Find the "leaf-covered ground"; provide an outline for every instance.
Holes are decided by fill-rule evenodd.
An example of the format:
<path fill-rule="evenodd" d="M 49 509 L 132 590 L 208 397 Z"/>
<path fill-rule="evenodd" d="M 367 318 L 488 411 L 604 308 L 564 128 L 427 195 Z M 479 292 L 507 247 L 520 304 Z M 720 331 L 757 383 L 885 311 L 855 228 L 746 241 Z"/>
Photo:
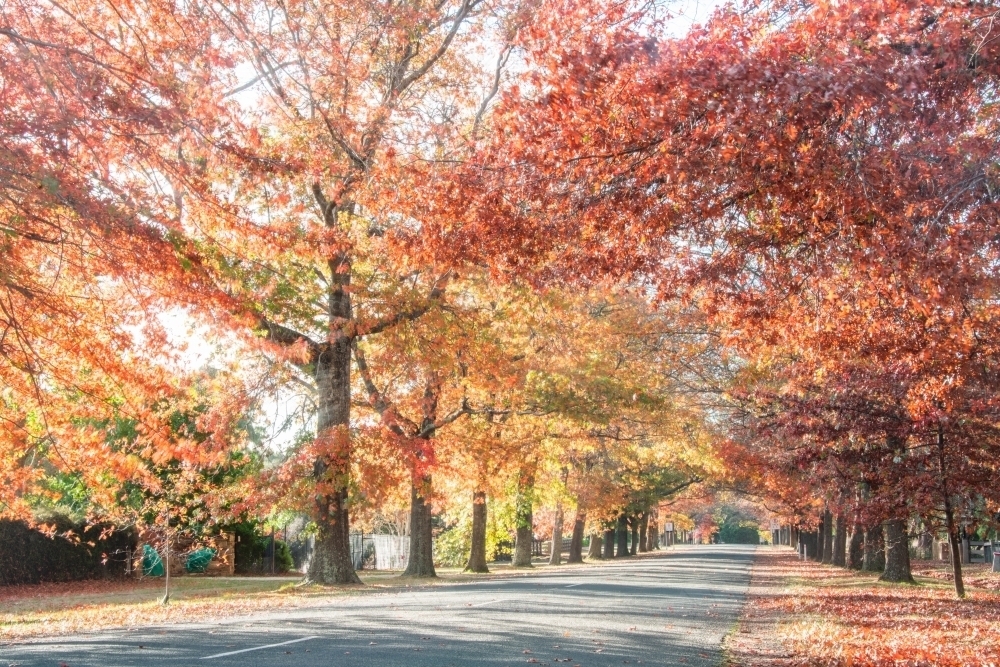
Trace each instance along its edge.
<path fill-rule="evenodd" d="M 0 587 L 0 642 L 47 635 L 82 632 L 121 627 L 137 627 L 154 624 L 227 617 L 264 609 L 271 609 L 302 604 L 307 597 L 304 592 L 294 589 L 295 578 L 226 578 L 180 578 L 173 581 L 170 605 L 159 604 L 163 591 L 162 580 L 128 581 L 90 581 L 30 586 Z"/>
<path fill-rule="evenodd" d="M 162 606 L 163 579 L 56 583 L 27 586 L 0 587 L 0 647 L 5 642 L 43 636 L 186 622 L 208 621 L 244 615 L 259 611 L 302 607 L 329 602 L 330 596 L 372 594 L 391 588 L 435 585 L 472 579 L 529 576 L 529 572 L 494 564 L 490 575 L 463 574 L 460 568 L 439 568 L 437 580 L 401 578 L 398 572 L 361 572 L 365 587 L 344 587 L 298 586 L 300 575 L 281 577 L 180 577 L 172 580 L 170 604 Z M 561 570 L 583 566 L 563 565 Z"/>
<path fill-rule="evenodd" d="M 762 551 L 755 566 L 748 602 L 736 632 L 727 639 L 728 665 L 743 667 L 787 667 L 792 665 L 930 667 L 997 667 L 1000 663 L 1000 592 L 973 587 L 966 601 L 956 600 L 951 584 L 939 578 L 917 575 L 918 585 L 895 585 L 879 583 L 876 576 L 799 560 L 793 551 L 786 549 Z M 973 566 L 970 579 L 993 586 L 1000 576 Z M 940 566 L 915 560 L 913 571 L 940 574 Z"/>

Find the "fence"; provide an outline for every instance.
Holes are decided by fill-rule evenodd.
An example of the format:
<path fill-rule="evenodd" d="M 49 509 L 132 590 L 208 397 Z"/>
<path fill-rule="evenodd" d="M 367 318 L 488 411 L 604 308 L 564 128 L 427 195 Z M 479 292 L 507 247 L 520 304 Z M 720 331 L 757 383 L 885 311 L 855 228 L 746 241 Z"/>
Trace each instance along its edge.
<path fill-rule="evenodd" d="M 351 557 L 355 570 L 399 570 L 407 567 L 410 537 L 406 536 L 352 533 L 350 537 Z"/>

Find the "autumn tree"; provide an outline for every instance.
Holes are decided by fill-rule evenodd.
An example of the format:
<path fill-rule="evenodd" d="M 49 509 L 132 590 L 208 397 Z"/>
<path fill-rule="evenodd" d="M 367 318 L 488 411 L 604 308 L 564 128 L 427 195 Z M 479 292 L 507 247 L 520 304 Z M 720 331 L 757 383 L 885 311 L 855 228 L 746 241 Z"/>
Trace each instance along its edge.
<path fill-rule="evenodd" d="M 102 42 L 86 36 L 87 25 L 112 25 L 112 7 L 78 3 L 65 11 L 17 1 L 0 7 L 0 97 L 0 252 L 4 257 L 0 292 L 0 513 L 25 516 L 30 510 L 24 499 L 51 470 L 82 475 L 93 488 L 150 481 L 123 450 L 108 446 L 99 424 L 120 418 L 134 423 L 137 447 L 153 459 L 175 458 L 191 465 L 209 464 L 225 450 L 227 425 L 246 405 L 236 393 L 199 413 L 199 431 L 209 435 L 200 442 L 170 437 L 169 412 L 155 407 L 185 394 L 196 378 L 183 370 L 182 347 L 161 317 L 173 308 L 213 308 L 220 300 L 198 289 L 199 273 L 178 242 L 179 222 L 170 200 L 151 190 L 143 172 L 155 161 L 156 146 L 134 140 L 138 128 L 162 128 L 177 119 L 173 112 L 190 102 L 155 73 L 169 68 L 163 52 L 139 62 L 128 57 L 132 39 L 119 33 Z M 197 59 L 197 46 L 175 43 L 173 55 L 181 59 Z"/>
<path fill-rule="evenodd" d="M 945 425 L 971 424 L 993 409 L 958 397 L 993 395 L 982 371 L 995 365 L 990 339 L 996 316 L 995 89 L 997 72 L 994 4 L 890 1 L 862 3 L 755 2 L 721 9 L 706 23 L 680 38 L 669 38 L 641 6 L 623 10 L 615 30 L 585 29 L 554 41 L 555 25 L 540 21 L 526 42 L 535 71 L 531 83 L 507 95 L 494 120 L 499 129 L 437 198 L 426 203 L 458 254 L 490 253 L 498 271 L 522 271 L 534 262 L 537 278 L 627 276 L 654 282 L 663 296 L 679 294 L 698 301 L 738 357 L 752 361 L 774 352 L 803 357 L 801 382 L 812 372 L 848 381 L 836 389 L 867 404 L 870 428 L 853 447 L 876 447 L 885 454 L 866 458 L 875 477 L 886 479 L 915 452 L 942 452 L 936 464 L 927 455 L 909 482 L 932 484 L 934 468 L 957 470 L 972 484 L 978 478 L 966 464 L 989 466 L 989 439 L 949 460 Z M 903 380 L 898 426 L 877 425 L 883 403 L 873 398 Z M 960 480 L 937 484 L 936 507 L 951 514 Z M 819 458 L 843 445 L 839 436 L 817 442 Z M 452 196 L 459 190 L 480 194 L 456 208 Z M 840 402 L 844 393 L 821 393 L 818 400 Z M 899 509 L 885 507 L 897 531 Z M 942 424 L 941 446 L 934 445 L 935 424 Z M 565 2 L 561 11 L 571 15 L 579 3 Z M 799 429 L 818 424 L 803 416 Z M 893 484 L 885 494 L 903 492 Z"/>
<path fill-rule="evenodd" d="M 432 157 L 474 130 L 501 78 L 509 54 L 508 39 L 519 23 L 515 3 L 462 0 L 400 7 L 369 3 L 244 4 L 237 7 L 180 7 L 153 1 L 123 8 L 99 1 L 52 5 L 38 23 L 28 5 L 14 5 L 4 33 L 21 62 L 61 78 L 47 58 L 53 53 L 72 65 L 82 64 L 118 82 L 136 110 L 114 134 L 139 159 L 131 163 L 120 154 L 102 153 L 101 187 L 112 187 L 118 172 L 135 177 L 136 189 L 170 225 L 168 256 L 177 256 L 183 279 L 195 283 L 194 298 L 218 325 L 247 333 L 246 345 L 276 351 L 316 388 L 317 436 L 313 444 L 314 514 L 320 529 L 311 578 L 324 583 L 357 582 L 349 557 L 348 511 L 352 456 L 350 440 L 353 350 L 361 339 L 386 333 L 435 309 L 446 293 L 453 272 L 399 259 L 389 242 L 396 228 L 417 229 L 394 173 L 399 163 Z M 67 92 L 79 104 L 91 104 L 87 89 Z M 482 65 L 484 47 L 500 54 L 496 64 Z"/>

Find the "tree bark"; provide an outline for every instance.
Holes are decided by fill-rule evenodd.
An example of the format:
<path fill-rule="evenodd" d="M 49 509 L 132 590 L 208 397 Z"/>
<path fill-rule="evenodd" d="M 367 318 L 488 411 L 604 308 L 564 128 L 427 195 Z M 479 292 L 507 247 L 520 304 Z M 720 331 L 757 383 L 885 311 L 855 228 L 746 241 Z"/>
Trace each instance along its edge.
<path fill-rule="evenodd" d="M 861 570 L 863 566 L 864 540 L 864 529 L 860 523 L 855 523 L 853 529 L 851 537 L 847 560 L 847 568 L 854 570 Z"/>
<path fill-rule="evenodd" d="M 917 558 L 926 560 L 933 558 L 933 550 L 934 540 L 933 536 L 929 531 L 924 521 L 920 520 L 918 523 L 918 530 L 919 530 L 917 546 Z"/>
<path fill-rule="evenodd" d="M 827 508 L 824 512 L 823 556 L 821 561 L 825 564 L 832 564 L 834 546 L 833 543 L 833 517 L 831 512 Z"/>
<path fill-rule="evenodd" d="M 348 495 L 352 455 L 349 434 L 351 399 L 352 339 L 345 332 L 345 327 L 353 317 L 350 293 L 351 263 L 348 254 L 341 252 L 330 257 L 331 278 L 327 301 L 329 331 L 325 345 L 311 343 L 313 356 L 313 372 L 317 393 L 317 440 L 328 446 L 313 463 L 313 480 L 317 488 L 313 505 L 313 518 L 318 528 L 308 578 L 311 582 L 322 584 L 361 584 L 352 563 L 349 532 Z M 285 329 L 268 325 L 269 337 L 277 341 L 281 336 L 274 333 Z M 279 341 L 288 345 L 297 342 L 294 337 Z"/>
<path fill-rule="evenodd" d="M 818 531 L 810 531 L 806 536 L 806 558 L 813 560 L 817 560 L 816 555 L 818 553 L 819 543 L 819 536 Z"/>
<path fill-rule="evenodd" d="M 431 508 L 426 499 L 429 495 L 432 478 L 428 475 L 417 478 L 414 474 L 411 485 L 410 539 L 409 560 L 402 576 L 426 578 L 435 578 L 436 574 L 433 562 Z"/>
<path fill-rule="evenodd" d="M 308 575 L 310 581 L 320 584 L 361 584 L 352 563 L 349 532 L 348 493 L 350 478 L 351 448 L 349 436 L 352 356 L 351 341 L 340 328 L 332 327 L 329 343 L 323 346 L 315 361 L 315 377 L 318 403 L 317 422 L 317 439 L 326 442 L 327 450 L 313 463 L 313 477 L 318 489 L 314 499 L 313 517 L 318 529 Z M 336 284 L 329 297 L 330 322 L 350 320 L 351 310 L 349 291 L 345 288 L 351 279 L 349 273 L 335 277 Z M 339 262 L 347 263 L 346 258 L 339 258 Z"/>
<path fill-rule="evenodd" d="M 825 533 L 825 527 L 822 518 L 815 533 L 816 544 L 815 548 L 815 552 L 813 555 L 813 559 L 817 562 L 822 562 L 824 548 L 823 541 Z"/>
<path fill-rule="evenodd" d="M 587 555 L 588 559 L 598 560 L 603 559 L 602 549 L 603 545 L 603 538 L 600 532 L 595 532 L 591 534 L 589 547 Z"/>
<path fill-rule="evenodd" d="M 622 557 L 630 556 L 628 544 L 628 537 L 629 529 L 626 515 L 622 514 L 617 521 L 617 547 L 615 557 L 619 558 Z"/>
<path fill-rule="evenodd" d="M 890 582 L 901 582 L 914 583 L 911 572 L 910 563 L 908 537 L 905 519 L 888 519 L 883 525 L 885 552 L 885 565 L 880 580 Z"/>
<path fill-rule="evenodd" d="M 958 528 L 954 519 L 954 513 L 949 500 L 946 498 L 945 504 L 946 524 L 951 549 L 953 574 L 957 598 L 966 598 L 962 573 L 962 562 L 961 546 L 959 540 Z"/>
<path fill-rule="evenodd" d="M 659 550 L 660 545 L 659 542 L 660 527 L 658 519 L 658 508 L 655 507 L 651 509 L 649 519 L 649 525 L 647 531 L 647 551 Z"/>
<path fill-rule="evenodd" d="M 549 565 L 560 565 L 562 561 L 561 558 L 563 538 L 563 509 L 561 503 L 557 505 L 553 528 L 551 551 Z"/>
<path fill-rule="evenodd" d="M 329 494 L 318 494 L 314 517 L 318 528 L 315 540 L 313 557 L 310 563 L 308 577 L 311 582 L 325 584 L 361 584 L 355 571 L 351 557 L 346 490 L 339 489 Z"/>
<path fill-rule="evenodd" d="M 885 566 L 885 555 L 883 534 L 880 523 L 874 526 L 866 527 L 864 533 L 864 538 L 863 561 L 862 570 L 872 572 L 880 572 L 884 570 Z"/>
<path fill-rule="evenodd" d="M 532 511 L 533 497 L 533 476 L 529 475 L 523 479 L 516 503 L 516 531 L 514 555 L 512 567 L 531 567 L 531 553 L 533 534 L 533 516 Z"/>
<path fill-rule="evenodd" d="M 842 514 L 837 514 L 837 533 L 834 537 L 833 544 L 833 558 L 832 563 L 840 567 L 847 565 L 847 518 Z"/>
<path fill-rule="evenodd" d="M 612 527 L 605 530 L 603 538 L 603 559 L 611 559 L 615 557 L 615 543 L 616 531 L 614 527 Z"/>
<path fill-rule="evenodd" d="M 846 518 L 841 512 L 836 517 L 836 531 L 832 559 L 832 564 L 838 566 L 842 567 L 846 566 L 847 528 L 847 522 Z"/>
<path fill-rule="evenodd" d="M 638 527 L 638 552 L 648 552 L 649 548 L 647 538 L 647 534 L 649 523 L 650 513 L 648 509 L 640 515 Z"/>
<path fill-rule="evenodd" d="M 946 524 L 952 556 L 952 565 L 956 596 L 961 599 L 966 597 L 962 569 L 962 555 L 959 540 L 959 530 L 955 520 L 951 497 L 947 483 L 944 429 L 939 425 L 937 442 L 939 458 L 939 469 L 941 485 L 941 490 L 945 512 Z"/>
<path fill-rule="evenodd" d="M 578 506 L 575 517 L 572 536 L 568 558 L 568 563 L 583 563 L 582 544 L 586 522 L 586 515 Z"/>
<path fill-rule="evenodd" d="M 629 555 L 636 555 L 637 550 L 639 527 L 638 517 L 634 516 L 629 516 L 627 520 L 631 533 L 631 537 L 629 551 Z"/>
<path fill-rule="evenodd" d="M 487 508 L 485 491 L 478 490 L 473 495 L 472 530 L 470 556 L 464 571 L 478 573 L 489 573 L 486 556 Z"/>

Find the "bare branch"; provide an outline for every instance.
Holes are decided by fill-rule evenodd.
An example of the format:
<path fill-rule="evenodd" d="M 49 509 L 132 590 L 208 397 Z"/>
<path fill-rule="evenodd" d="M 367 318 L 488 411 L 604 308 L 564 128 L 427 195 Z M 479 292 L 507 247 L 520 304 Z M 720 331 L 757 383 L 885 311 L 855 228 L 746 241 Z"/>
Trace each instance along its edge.
<path fill-rule="evenodd" d="M 404 78 L 395 86 L 393 91 L 397 94 L 405 90 L 417 80 L 424 76 L 447 51 L 465 20 L 476 6 L 480 4 L 483 0 L 464 0 L 455 17 L 450 30 L 436 51 L 417 69 Z"/>
<path fill-rule="evenodd" d="M 494 75 L 493 84 L 488 94 L 484 97 L 476 114 L 473 125 L 472 134 L 473 139 L 477 136 L 484 116 L 491 102 L 495 97 L 499 91 L 503 70 L 506 65 L 513 50 L 513 45 L 508 45 L 502 50 L 498 59 Z"/>

